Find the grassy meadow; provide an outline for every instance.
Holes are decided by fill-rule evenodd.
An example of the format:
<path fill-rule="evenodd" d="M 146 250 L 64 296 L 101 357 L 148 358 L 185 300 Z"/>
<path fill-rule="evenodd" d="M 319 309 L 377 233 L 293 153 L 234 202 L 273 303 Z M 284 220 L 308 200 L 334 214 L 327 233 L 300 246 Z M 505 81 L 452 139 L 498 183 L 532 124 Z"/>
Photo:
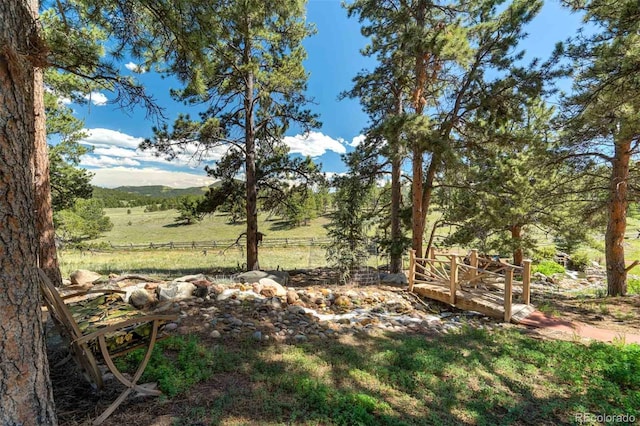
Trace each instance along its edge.
<path fill-rule="evenodd" d="M 223 240 L 236 239 L 241 233 L 246 231 L 246 224 L 242 222 L 235 224 L 229 224 L 229 215 L 221 214 L 207 215 L 201 222 L 189 225 L 175 225 L 174 218 L 178 216 L 177 210 L 170 210 L 154 212 L 144 212 L 144 206 L 133 208 L 106 208 L 105 212 L 110 218 L 114 225 L 112 229 L 94 242 L 109 242 L 116 245 L 121 244 L 161 243 L 175 241 L 183 242 L 188 241 Z M 272 218 L 265 214 L 260 214 L 258 227 L 260 231 L 265 234 L 265 238 L 291 238 L 296 237 L 321 238 L 326 236 L 325 224 L 329 223 L 329 218 L 324 216 L 311 220 L 308 226 L 296 227 L 290 227 L 288 223 L 278 218 Z"/>
<path fill-rule="evenodd" d="M 234 240 L 246 230 L 245 222 L 231 224 L 227 214 L 207 215 L 201 222 L 189 225 L 177 225 L 174 220 L 178 214 L 176 210 L 144 212 L 144 207 L 128 208 L 108 208 L 104 210 L 114 224 L 113 229 L 90 243 L 99 246 L 104 245 L 105 249 L 98 249 L 91 252 L 82 252 L 73 249 L 60 251 L 61 268 L 65 276 L 76 268 L 88 269 L 106 273 L 140 272 L 171 276 L 178 274 L 197 272 L 214 272 L 224 270 L 241 269 L 246 260 L 244 251 L 238 247 L 207 249 L 206 256 L 202 249 L 165 249 L 107 250 L 109 244 L 117 245 L 138 244 L 160 244 L 174 242 L 225 241 Z M 263 269 L 282 269 L 313 268 L 326 266 L 326 247 L 318 245 L 309 247 L 292 247 L 286 248 L 260 247 L 260 262 Z M 327 228 L 330 218 L 326 215 L 314 219 L 304 226 L 292 227 L 284 220 L 264 214 L 259 214 L 259 230 L 265 234 L 264 239 L 298 238 L 321 239 L 327 237 Z M 640 258 L 640 239 L 636 238 L 640 229 L 640 217 L 629 217 L 627 226 L 626 257 L 628 263 Z M 599 263 L 604 265 L 604 240 L 601 236 L 594 239 L 590 246 L 586 246 L 580 250 Z M 372 256 L 368 266 L 377 266 L 386 263 L 386 258 Z M 452 230 L 445 226 L 436 233 L 440 238 Z M 542 246 L 553 245 L 552 240 L 543 237 Z M 640 274 L 640 265 L 631 270 L 631 274 Z"/>

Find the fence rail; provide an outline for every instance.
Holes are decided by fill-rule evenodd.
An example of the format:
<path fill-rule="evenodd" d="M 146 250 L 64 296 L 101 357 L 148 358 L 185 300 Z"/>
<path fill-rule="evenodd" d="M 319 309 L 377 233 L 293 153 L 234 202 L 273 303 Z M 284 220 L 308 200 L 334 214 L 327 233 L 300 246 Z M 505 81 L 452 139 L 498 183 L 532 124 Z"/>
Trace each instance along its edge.
<path fill-rule="evenodd" d="M 246 247 L 246 237 L 238 240 L 234 239 L 224 239 L 201 241 L 171 242 L 156 242 L 133 244 L 135 243 L 125 244 L 110 244 L 111 248 L 115 250 L 154 249 L 224 249 L 236 245 L 240 247 Z M 331 243 L 331 239 L 327 238 L 303 238 L 298 237 L 294 238 L 264 238 L 260 243 L 260 247 L 273 247 L 275 248 L 296 247 L 323 246 Z"/>

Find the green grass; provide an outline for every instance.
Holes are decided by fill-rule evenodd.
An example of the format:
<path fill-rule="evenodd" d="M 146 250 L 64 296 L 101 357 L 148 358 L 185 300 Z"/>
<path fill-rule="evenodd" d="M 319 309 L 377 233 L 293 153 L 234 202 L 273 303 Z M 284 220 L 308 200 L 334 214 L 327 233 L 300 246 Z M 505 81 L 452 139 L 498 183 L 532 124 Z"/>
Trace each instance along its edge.
<path fill-rule="evenodd" d="M 565 269 L 563 266 L 552 260 L 544 260 L 538 264 L 533 266 L 532 271 L 534 273 L 539 272 L 543 274 L 548 277 L 552 276 L 553 274 L 560 273 L 564 273 Z"/>
<path fill-rule="evenodd" d="M 181 403 L 176 424 L 257 424 L 362 425 L 440 425 L 577 424 L 575 415 L 583 413 L 640 415 L 640 346 L 595 343 L 588 346 L 570 342 L 534 340 L 510 329 L 491 333 L 465 328 L 461 333 L 430 339 L 415 335 L 360 336 L 350 341 L 325 343 L 311 342 L 300 345 L 257 345 L 248 341 L 208 348 L 213 360 L 202 380 L 214 379 L 214 383 L 226 383 L 224 377 L 233 378 L 237 386 L 224 386 L 211 391 L 216 396 L 199 395 L 197 405 Z M 182 370 L 200 369 L 202 361 L 196 357 L 184 357 L 190 360 Z M 174 353 L 166 359 L 181 358 Z"/>
<path fill-rule="evenodd" d="M 201 250 L 180 249 L 132 250 L 81 252 L 77 250 L 66 250 L 59 252 L 60 267 L 62 274 L 66 277 L 73 271 L 79 269 L 88 269 L 105 275 L 109 274 L 138 273 L 162 276 L 174 276 L 196 273 L 214 273 L 218 271 L 245 270 L 246 252 L 234 246 L 223 254 L 221 250 L 208 249 L 206 257 Z M 269 247 L 261 248 L 259 252 L 261 269 L 283 269 L 287 270 L 323 267 L 326 263 L 325 257 L 326 249 L 320 246 L 276 248 Z"/>
<path fill-rule="evenodd" d="M 178 226 L 174 225 L 174 219 L 178 214 L 176 210 L 171 210 L 145 213 L 143 207 L 133 208 L 108 208 L 104 211 L 114 224 L 114 228 L 93 242 L 110 242 L 114 244 L 126 244 L 178 242 L 236 239 L 242 232 L 246 232 L 246 224 L 242 222 L 237 224 L 229 224 L 227 215 L 218 214 L 207 216 L 200 222 L 195 224 Z M 327 236 L 325 226 L 329 221 L 329 217 L 320 217 L 313 220 L 306 226 L 292 228 L 279 218 L 270 218 L 264 214 L 259 214 L 259 231 L 264 233 L 266 238 L 288 238 L 299 237 L 318 238 Z M 131 214 L 127 214 L 127 210 L 131 210 Z"/>

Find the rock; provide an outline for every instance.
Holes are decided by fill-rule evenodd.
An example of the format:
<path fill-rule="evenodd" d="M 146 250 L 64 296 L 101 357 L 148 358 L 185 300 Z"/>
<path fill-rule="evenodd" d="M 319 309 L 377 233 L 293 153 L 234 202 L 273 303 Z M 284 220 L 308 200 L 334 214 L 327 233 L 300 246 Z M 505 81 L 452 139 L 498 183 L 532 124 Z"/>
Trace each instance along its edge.
<path fill-rule="evenodd" d="M 221 337 L 221 333 L 217 330 L 213 330 L 210 334 L 210 337 L 216 339 L 220 338 Z"/>
<path fill-rule="evenodd" d="M 160 301 L 169 300 L 179 300 L 189 298 L 193 296 L 193 293 L 196 288 L 194 284 L 187 282 L 177 282 L 176 281 L 169 283 L 163 283 L 158 286 L 156 290 Z"/>
<path fill-rule="evenodd" d="M 404 273 L 398 273 L 394 274 L 380 274 L 379 278 L 381 283 L 383 284 L 400 286 L 404 285 L 408 285 L 408 279 Z"/>
<path fill-rule="evenodd" d="M 184 282 L 203 281 L 207 281 L 207 277 L 203 274 L 197 274 L 195 275 L 189 275 L 174 279 L 174 282 Z"/>
<path fill-rule="evenodd" d="M 91 284 L 95 281 L 99 280 L 101 277 L 101 275 L 97 273 L 91 271 L 85 270 L 80 269 L 75 271 L 70 274 L 70 280 L 72 285 L 82 285 Z"/>
<path fill-rule="evenodd" d="M 255 331 L 252 335 L 253 340 L 260 341 L 263 339 L 262 332 L 260 331 Z"/>
<path fill-rule="evenodd" d="M 168 323 L 170 324 L 166 324 L 164 328 L 165 331 L 172 331 L 177 329 L 178 328 L 178 324 L 174 323 Z"/>
<path fill-rule="evenodd" d="M 209 288 L 209 292 L 212 294 L 217 295 L 221 294 L 225 289 L 225 286 L 224 286 L 220 284 L 212 284 Z"/>
<path fill-rule="evenodd" d="M 135 289 L 129 297 L 129 303 L 138 309 L 143 309 L 149 306 L 153 301 L 152 297 L 146 290 L 142 289 Z"/>
<path fill-rule="evenodd" d="M 338 306 L 341 307 L 347 307 L 351 305 L 351 301 L 348 297 L 344 295 L 339 295 L 333 302 L 333 304 Z"/>
<path fill-rule="evenodd" d="M 280 298 L 276 297 L 272 297 L 270 298 L 265 300 L 265 305 L 271 308 L 272 309 L 277 310 L 282 309 L 282 302 Z"/>
<path fill-rule="evenodd" d="M 263 285 L 257 282 L 256 282 L 252 284 L 252 290 L 257 294 L 261 294 L 262 288 L 263 290 Z"/>
<path fill-rule="evenodd" d="M 202 297 L 200 298 L 207 296 L 209 292 L 209 288 L 212 284 L 212 283 L 206 280 L 195 280 L 190 282 L 196 286 L 196 288 L 193 293 L 194 297 Z"/>
<path fill-rule="evenodd" d="M 286 310 L 293 314 L 299 314 L 303 315 L 305 312 L 304 308 L 301 307 L 297 305 L 289 305 Z"/>
<path fill-rule="evenodd" d="M 235 278 L 236 280 L 243 283 L 250 283 L 259 282 L 263 279 L 267 278 L 277 282 L 282 285 L 286 285 L 289 280 L 289 274 L 285 271 L 249 271 L 236 275 Z"/>
<path fill-rule="evenodd" d="M 288 304 L 292 304 L 296 303 L 299 299 L 299 298 L 298 294 L 294 291 L 292 290 L 288 290 L 286 293 L 286 299 Z"/>
<path fill-rule="evenodd" d="M 283 298 L 287 296 L 287 290 L 280 284 L 272 279 L 268 278 L 262 278 L 259 282 L 263 287 L 260 293 L 266 297 L 271 297 L 275 296 Z"/>
<path fill-rule="evenodd" d="M 240 291 L 241 290 L 235 289 L 224 289 L 216 298 L 217 301 L 223 301 L 231 298 L 237 295 Z"/>
<path fill-rule="evenodd" d="M 72 284 L 70 280 L 68 279 L 64 279 L 63 277 L 62 281 L 62 285 L 65 286 L 67 286 Z"/>
<path fill-rule="evenodd" d="M 298 343 L 303 343 L 307 341 L 309 339 L 303 334 L 298 334 L 294 336 L 294 340 Z"/>

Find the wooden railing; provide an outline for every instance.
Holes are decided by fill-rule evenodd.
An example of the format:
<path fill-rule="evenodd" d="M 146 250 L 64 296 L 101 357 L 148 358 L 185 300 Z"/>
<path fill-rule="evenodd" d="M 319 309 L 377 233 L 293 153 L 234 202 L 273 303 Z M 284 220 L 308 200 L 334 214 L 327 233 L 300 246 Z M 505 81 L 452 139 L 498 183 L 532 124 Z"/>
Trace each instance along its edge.
<path fill-rule="evenodd" d="M 518 266 L 496 260 L 490 264 L 495 267 L 491 270 L 479 266 L 479 259 L 477 250 L 471 250 L 470 255 L 463 255 L 444 253 L 436 253 L 433 248 L 429 250 L 427 258 L 416 258 L 414 249 L 410 251 L 409 279 L 408 291 L 413 291 L 414 285 L 420 283 L 441 285 L 449 290 L 449 304 L 456 305 L 456 290 L 462 286 L 462 282 L 477 288 L 478 283 L 487 278 L 504 280 L 504 321 L 509 322 L 512 316 L 513 294 L 514 285 L 522 285 L 522 300 L 525 305 L 530 305 L 531 260 L 523 260 L 523 266 Z M 519 273 L 522 277 L 522 281 L 515 280 L 514 276 Z"/>

